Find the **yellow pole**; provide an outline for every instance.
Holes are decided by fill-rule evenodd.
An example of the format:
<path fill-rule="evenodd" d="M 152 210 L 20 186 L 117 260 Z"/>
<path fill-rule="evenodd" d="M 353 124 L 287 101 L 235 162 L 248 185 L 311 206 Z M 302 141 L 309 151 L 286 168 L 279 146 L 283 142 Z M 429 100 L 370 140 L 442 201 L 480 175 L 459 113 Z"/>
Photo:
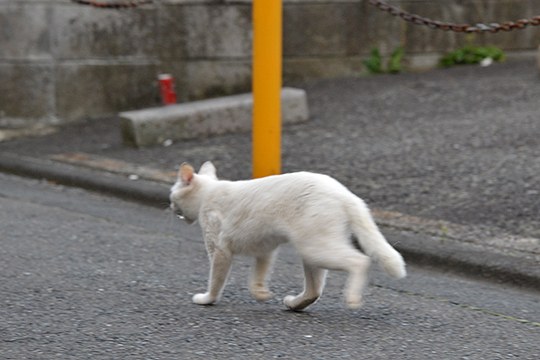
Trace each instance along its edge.
<path fill-rule="evenodd" d="M 253 116 L 253 128 L 252 139 L 253 143 L 252 162 L 254 178 L 277 174 L 281 173 L 281 90 L 282 60 L 282 0 L 253 0 L 253 95 L 254 99 Z"/>

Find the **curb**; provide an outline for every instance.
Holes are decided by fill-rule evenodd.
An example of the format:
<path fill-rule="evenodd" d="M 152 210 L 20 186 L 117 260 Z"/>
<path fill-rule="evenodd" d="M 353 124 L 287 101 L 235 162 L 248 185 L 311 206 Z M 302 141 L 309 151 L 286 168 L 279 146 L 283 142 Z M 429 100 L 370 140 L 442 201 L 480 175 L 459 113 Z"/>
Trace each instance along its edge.
<path fill-rule="evenodd" d="M 443 239 L 412 231 L 400 231 L 382 226 L 385 235 L 390 243 L 410 262 L 420 266 L 427 266 L 471 277 L 485 279 L 499 283 L 504 283 L 540 291 L 540 268 L 536 260 L 497 251 L 487 246 Z"/>
<path fill-rule="evenodd" d="M 252 93 L 247 93 L 177 104 L 132 111 L 123 112 L 119 114 L 124 142 L 135 145 L 139 147 L 151 145 L 160 144 L 167 140 L 183 140 L 237 132 L 248 132 L 252 129 L 253 98 Z M 306 92 L 301 89 L 290 88 L 284 87 L 281 91 L 281 116 L 283 124 L 293 124 L 307 121 L 309 116 Z"/>
<path fill-rule="evenodd" d="M 156 207 L 163 207 L 169 204 L 169 187 L 163 184 L 143 180 L 131 181 L 126 177 L 65 164 L 43 159 L 38 159 L 12 154 L 0 154 L 0 171 L 17 175 L 39 179 L 45 179 L 59 184 L 86 189 L 106 194 Z"/>
<path fill-rule="evenodd" d="M 445 239 L 408 229 L 382 225 L 385 235 L 393 246 L 411 263 L 422 266 L 428 266 L 456 273 L 529 288 L 535 290 L 540 290 L 540 268 L 535 260 L 513 254 L 495 251 L 487 246 Z M 12 154 L 0 154 L 0 171 L 22 176 L 40 179 L 46 179 L 64 185 L 78 187 L 161 208 L 169 204 L 169 189 L 167 185 L 156 182 L 143 180 L 131 181 L 127 177 L 110 173 L 88 169 L 48 160 L 38 159 Z"/>

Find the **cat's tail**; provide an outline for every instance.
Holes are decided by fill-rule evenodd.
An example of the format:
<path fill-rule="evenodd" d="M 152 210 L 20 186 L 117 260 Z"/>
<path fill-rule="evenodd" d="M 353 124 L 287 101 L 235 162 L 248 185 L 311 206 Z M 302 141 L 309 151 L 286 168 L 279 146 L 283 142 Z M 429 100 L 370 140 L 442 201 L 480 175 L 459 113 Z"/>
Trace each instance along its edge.
<path fill-rule="evenodd" d="M 379 230 L 371 215 L 367 206 L 360 198 L 356 201 L 348 206 L 349 218 L 352 230 L 363 251 L 383 268 L 388 275 L 395 278 L 402 278 L 406 276 L 405 263 L 400 253 L 395 250 L 386 240 Z"/>

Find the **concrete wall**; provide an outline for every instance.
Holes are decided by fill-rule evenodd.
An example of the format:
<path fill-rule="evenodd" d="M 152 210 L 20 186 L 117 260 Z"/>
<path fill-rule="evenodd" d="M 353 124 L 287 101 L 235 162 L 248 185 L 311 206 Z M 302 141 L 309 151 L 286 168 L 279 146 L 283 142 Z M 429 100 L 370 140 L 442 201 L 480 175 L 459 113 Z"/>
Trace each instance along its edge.
<path fill-rule="evenodd" d="M 63 122 L 150 106 L 158 104 L 156 74 L 168 71 L 175 76 L 180 101 L 184 101 L 240 92 L 249 91 L 251 78 L 251 0 L 161 0 L 152 5 L 126 10 L 107 10 L 78 5 L 66 0 L 0 0 L 0 126 L 28 125 L 38 122 Z M 284 0 L 284 82 L 310 78 L 357 75 L 362 71 L 362 61 L 373 47 L 378 47 L 387 54 L 400 45 L 405 47 L 409 64 L 413 67 L 431 66 L 441 52 L 454 49 L 466 43 L 466 35 L 434 30 L 409 24 L 379 11 L 364 0 Z M 534 0 L 400 0 L 390 2 L 424 16 L 451 22 L 503 21 L 531 17 L 540 13 L 540 1 Z M 540 27 L 500 34 L 475 35 L 474 42 L 495 44 L 509 51 L 524 51 L 536 49 L 540 41 Z"/>

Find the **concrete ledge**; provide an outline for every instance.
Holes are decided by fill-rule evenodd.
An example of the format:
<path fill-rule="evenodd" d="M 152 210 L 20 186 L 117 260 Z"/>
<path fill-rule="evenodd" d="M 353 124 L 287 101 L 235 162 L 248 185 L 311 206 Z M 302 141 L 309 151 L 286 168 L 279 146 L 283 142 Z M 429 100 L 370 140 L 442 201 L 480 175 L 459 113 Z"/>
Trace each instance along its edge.
<path fill-rule="evenodd" d="M 246 132 L 252 129 L 252 117 L 253 101 L 252 94 L 249 93 L 181 104 L 119 113 L 124 141 L 139 146 L 144 146 L 160 144 L 167 140 L 182 140 L 234 132 Z M 283 88 L 281 93 L 282 105 L 282 124 L 288 124 L 308 121 L 308 108 L 305 90 L 290 88 Z"/>

